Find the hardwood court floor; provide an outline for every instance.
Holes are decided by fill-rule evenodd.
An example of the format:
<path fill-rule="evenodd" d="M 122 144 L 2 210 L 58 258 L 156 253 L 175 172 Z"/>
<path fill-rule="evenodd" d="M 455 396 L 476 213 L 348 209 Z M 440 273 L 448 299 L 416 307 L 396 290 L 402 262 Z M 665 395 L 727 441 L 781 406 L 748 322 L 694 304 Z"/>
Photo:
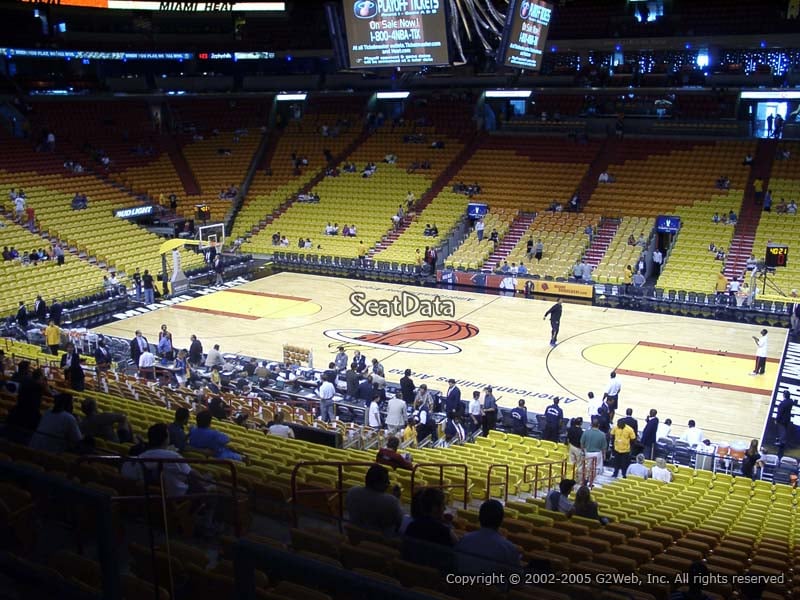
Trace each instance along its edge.
<path fill-rule="evenodd" d="M 770 327 L 769 359 L 766 375 L 751 377 L 755 344 L 752 338 L 762 327 L 564 303 L 558 347 L 549 347 L 550 323 L 542 317 L 553 301 L 538 300 L 289 273 L 281 273 L 231 289 L 217 292 L 98 328 L 98 332 L 130 338 L 138 328 L 154 343 L 161 323 L 169 325 L 177 348 L 188 347 L 190 334 L 196 334 L 207 350 L 216 342 L 224 352 L 280 359 L 284 343 L 312 349 L 315 367 L 324 369 L 342 344 L 351 356 L 354 349 L 382 362 L 390 380 L 398 381 L 406 367 L 412 370 L 415 383 L 427 382 L 433 389 L 446 390 L 448 377 L 457 379 L 464 399 L 488 383 L 494 386 L 501 405 L 513 406 L 524 396 L 528 409 L 541 412 L 555 396 L 561 396 L 565 417 L 586 416 L 588 390 L 602 397 L 611 370 L 617 368 L 621 382 L 620 415 L 630 406 L 641 420 L 650 408 L 657 408 L 661 419 L 672 418 L 674 434 L 681 434 L 688 419 L 694 418 L 709 438 L 719 441 L 747 440 L 761 437 L 786 331 Z M 436 297 L 452 303 L 445 315 L 411 314 L 400 316 L 385 314 L 353 316 L 352 312 L 370 300 L 406 299 L 408 309 L 414 309 L 409 293 L 428 302 Z"/>

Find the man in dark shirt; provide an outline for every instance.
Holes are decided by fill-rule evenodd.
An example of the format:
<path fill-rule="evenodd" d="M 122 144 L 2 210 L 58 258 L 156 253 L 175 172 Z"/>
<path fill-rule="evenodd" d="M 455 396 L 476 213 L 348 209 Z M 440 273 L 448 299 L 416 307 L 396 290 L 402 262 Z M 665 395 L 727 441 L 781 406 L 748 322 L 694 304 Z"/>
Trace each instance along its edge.
<path fill-rule="evenodd" d="M 194 366 L 200 366 L 203 361 L 203 348 L 202 344 L 194 334 L 190 338 L 191 342 L 189 350 L 189 363 Z"/>
<path fill-rule="evenodd" d="M 778 446 L 778 456 L 782 458 L 787 444 L 790 437 L 790 430 L 792 423 L 792 411 L 797 402 L 792 399 L 789 390 L 783 390 L 783 399 L 778 406 L 775 419 L 777 431 L 776 445 Z"/>
<path fill-rule="evenodd" d="M 544 315 L 543 320 L 550 316 L 551 324 L 551 336 L 550 345 L 554 348 L 557 344 L 557 338 L 559 331 L 563 308 L 561 298 L 558 298 L 556 302 Z"/>
<path fill-rule="evenodd" d="M 50 318 L 56 325 L 60 325 L 63 308 L 56 298 L 54 298 L 51 304 L 50 309 Z"/>
<path fill-rule="evenodd" d="M 621 419 L 624 423 L 632 428 L 634 432 L 638 437 L 638 422 L 632 415 L 632 408 L 626 408 L 626 416 Z"/>
<path fill-rule="evenodd" d="M 16 317 L 16 321 L 20 328 L 24 330 L 27 329 L 29 319 L 28 318 L 28 312 L 23 300 L 21 301 L 19 303 L 19 308 Z"/>
<path fill-rule="evenodd" d="M 546 408 L 544 413 L 545 423 L 542 439 L 552 440 L 550 441 L 558 442 L 560 424 L 563 417 L 563 412 L 559 405 L 560 399 L 555 397 L 552 404 Z"/>
<path fill-rule="evenodd" d="M 463 407 L 461 405 L 461 395 L 460 390 L 456 384 L 455 380 L 451 378 L 448 381 L 449 386 L 446 394 L 445 403 L 445 411 L 448 416 L 454 415 L 458 415 Z"/>
<path fill-rule="evenodd" d="M 439 488 L 424 488 L 414 495 L 411 506 L 411 511 L 413 520 L 406 528 L 402 551 L 403 557 L 407 559 L 413 559 L 417 562 L 438 568 L 448 568 L 452 555 L 441 550 L 441 546 L 450 547 L 454 546 L 456 539 L 450 527 L 445 523 L 444 512 L 446 504 L 444 494 Z"/>
<path fill-rule="evenodd" d="M 483 411 L 484 415 L 483 420 L 483 436 L 487 437 L 489 431 L 495 428 L 497 417 L 497 404 L 491 387 L 486 387 L 484 391 L 484 398 Z"/>
<path fill-rule="evenodd" d="M 375 394 L 372 383 L 365 377 L 361 377 L 355 395 L 355 400 L 362 402 L 365 406 L 369 404 Z"/>
<path fill-rule="evenodd" d="M 524 399 L 519 399 L 518 406 L 511 410 L 512 428 L 513 433 L 523 436 L 527 436 L 527 411 Z"/>
<path fill-rule="evenodd" d="M 359 376 L 356 367 L 356 363 L 351 363 L 349 370 L 346 373 L 346 399 L 351 400 L 355 399 L 359 385 Z"/>
<path fill-rule="evenodd" d="M 168 426 L 169 440 L 169 444 L 175 448 L 178 452 L 183 452 L 185 448 L 187 440 L 186 426 L 188 425 L 190 414 L 187 408 L 181 407 L 175 410 L 174 422 Z"/>
<path fill-rule="evenodd" d="M 142 278 L 145 302 L 147 304 L 153 304 L 155 296 L 154 295 L 155 292 L 154 287 L 154 281 L 152 276 L 146 269 Z"/>
<path fill-rule="evenodd" d="M 415 397 L 415 386 L 413 381 L 410 376 L 411 374 L 411 369 L 406 369 L 403 378 L 401 378 L 400 383 L 403 400 L 408 404 L 413 404 Z"/>
<path fill-rule="evenodd" d="M 646 420 L 646 424 L 641 435 L 641 442 L 644 447 L 644 454 L 647 459 L 653 459 L 655 445 L 659 421 L 656 409 L 651 409 Z"/>

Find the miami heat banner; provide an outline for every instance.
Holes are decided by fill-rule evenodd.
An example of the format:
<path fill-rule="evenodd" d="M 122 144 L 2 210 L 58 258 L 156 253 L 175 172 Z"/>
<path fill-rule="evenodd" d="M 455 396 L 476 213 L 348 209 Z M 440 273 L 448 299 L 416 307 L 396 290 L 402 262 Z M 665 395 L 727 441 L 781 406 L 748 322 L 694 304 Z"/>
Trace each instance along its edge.
<path fill-rule="evenodd" d="M 527 292 L 531 294 L 542 294 L 587 299 L 593 299 L 594 288 L 592 285 L 568 282 L 547 281 L 539 279 L 534 279 L 506 274 L 491 274 L 479 272 L 470 272 L 447 269 L 437 271 L 437 280 L 441 283 L 512 291 Z"/>
<path fill-rule="evenodd" d="M 25 3 L 97 8 L 139 10 L 189 12 L 228 12 L 232 11 L 241 12 L 246 11 L 259 12 L 285 12 L 285 2 L 272 2 L 268 1 L 262 2 L 192 2 L 170 1 L 134 0 L 20 0 Z"/>

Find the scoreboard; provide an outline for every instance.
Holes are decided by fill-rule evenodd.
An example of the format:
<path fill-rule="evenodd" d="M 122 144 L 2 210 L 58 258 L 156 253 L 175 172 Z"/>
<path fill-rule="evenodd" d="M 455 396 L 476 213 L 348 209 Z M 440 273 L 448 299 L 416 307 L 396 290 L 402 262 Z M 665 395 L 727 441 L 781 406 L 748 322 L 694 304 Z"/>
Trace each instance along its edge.
<path fill-rule="evenodd" d="M 345 0 L 343 9 L 350 68 L 402 67 L 407 66 L 414 67 L 444 65 L 449 64 L 445 4 L 445 0 Z"/>
<path fill-rule="evenodd" d="M 538 72 L 541 68 L 542 58 L 547 38 L 552 12 L 552 6 L 542 0 L 510 0 L 503 37 L 498 52 L 498 62 L 506 66 Z"/>

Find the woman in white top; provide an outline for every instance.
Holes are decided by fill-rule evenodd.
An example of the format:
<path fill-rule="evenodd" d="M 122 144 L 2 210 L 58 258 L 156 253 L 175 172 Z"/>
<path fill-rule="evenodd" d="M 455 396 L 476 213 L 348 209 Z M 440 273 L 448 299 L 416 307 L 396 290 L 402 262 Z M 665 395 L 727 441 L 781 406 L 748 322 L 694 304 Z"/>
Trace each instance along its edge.
<path fill-rule="evenodd" d="M 672 481 L 673 476 L 671 471 L 666 468 L 666 464 L 664 458 L 657 458 L 654 465 L 651 470 L 651 476 L 653 480 L 662 481 L 668 483 Z"/>

